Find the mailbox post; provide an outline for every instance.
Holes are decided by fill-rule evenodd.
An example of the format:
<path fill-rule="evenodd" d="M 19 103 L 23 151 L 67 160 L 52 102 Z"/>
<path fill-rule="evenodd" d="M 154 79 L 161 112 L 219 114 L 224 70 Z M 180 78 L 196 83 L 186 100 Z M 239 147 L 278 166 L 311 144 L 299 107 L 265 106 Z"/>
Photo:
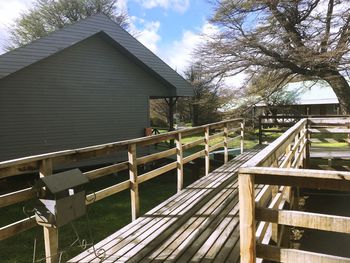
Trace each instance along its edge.
<path fill-rule="evenodd" d="M 58 228 L 85 214 L 86 213 L 85 194 L 84 185 L 89 182 L 88 178 L 82 174 L 82 173 L 79 169 L 75 169 L 64 172 L 42 177 L 35 183 L 32 189 L 37 192 L 37 195 L 40 202 L 36 207 L 35 217 L 38 224 L 43 226 L 45 238 L 51 236 L 55 236 L 54 241 L 53 239 L 48 241 L 50 247 L 52 242 L 57 243 L 57 235 L 50 235 L 51 231 L 57 233 Z M 57 261 L 57 251 L 48 253 L 49 248 L 45 248 L 46 250 L 47 262 L 53 263 Z"/>

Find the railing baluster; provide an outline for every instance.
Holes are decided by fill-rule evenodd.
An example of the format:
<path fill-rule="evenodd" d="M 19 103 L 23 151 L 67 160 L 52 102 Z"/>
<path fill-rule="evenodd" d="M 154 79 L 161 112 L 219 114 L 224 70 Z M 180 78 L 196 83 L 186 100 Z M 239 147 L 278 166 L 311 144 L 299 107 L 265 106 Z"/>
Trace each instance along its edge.
<path fill-rule="evenodd" d="M 138 180 L 137 163 L 137 159 L 136 144 L 134 143 L 135 144 L 130 144 L 128 147 L 128 152 L 129 170 L 129 174 L 131 185 L 130 194 L 131 192 L 131 213 L 132 219 L 133 221 L 138 218 L 140 209 L 139 204 Z"/>

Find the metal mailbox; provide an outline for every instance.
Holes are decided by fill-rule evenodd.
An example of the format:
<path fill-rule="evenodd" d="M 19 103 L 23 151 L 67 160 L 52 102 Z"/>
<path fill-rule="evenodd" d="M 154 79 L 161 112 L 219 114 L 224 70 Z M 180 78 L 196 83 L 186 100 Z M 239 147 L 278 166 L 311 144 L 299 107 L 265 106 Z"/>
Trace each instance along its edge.
<path fill-rule="evenodd" d="M 89 182 L 88 178 L 78 169 L 76 169 L 67 171 L 40 178 L 31 189 L 37 191 L 40 202 L 36 209 L 36 213 L 35 214 L 37 223 L 44 226 L 53 227 L 60 227 L 81 216 L 86 213 L 85 194 L 84 185 Z M 43 191 L 43 187 L 45 187 L 45 191 Z"/>

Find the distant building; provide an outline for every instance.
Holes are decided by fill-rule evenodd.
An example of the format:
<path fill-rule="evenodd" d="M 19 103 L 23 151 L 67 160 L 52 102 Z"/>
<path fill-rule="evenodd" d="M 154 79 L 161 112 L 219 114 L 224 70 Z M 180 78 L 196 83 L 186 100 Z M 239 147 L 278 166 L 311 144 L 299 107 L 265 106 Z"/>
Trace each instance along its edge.
<path fill-rule="evenodd" d="M 117 24 L 104 15 L 98 14 L 50 34 L 27 45 L 4 54 L 0 56 L 0 118 L 1 122 L 0 135 L 0 161 L 31 155 L 106 143 L 144 136 L 144 129 L 150 126 L 149 107 L 149 100 L 153 98 L 172 98 L 184 96 L 193 96 L 193 90 L 190 84 L 160 59 Z"/>
<path fill-rule="evenodd" d="M 271 106 L 278 115 L 290 114 L 297 115 L 340 115 L 339 102 L 334 92 L 327 82 L 320 80 L 317 81 L 310 81 L 294 82 L 287 84 L 284 88 L 289 91 L 295 92 L 297 95 L 296 102 L 291 105 L 275 106 Z M 268 115 L 268 110 L 266 104 L 262 103 L 255 104 L 254 116 L 264 115 Z"/>

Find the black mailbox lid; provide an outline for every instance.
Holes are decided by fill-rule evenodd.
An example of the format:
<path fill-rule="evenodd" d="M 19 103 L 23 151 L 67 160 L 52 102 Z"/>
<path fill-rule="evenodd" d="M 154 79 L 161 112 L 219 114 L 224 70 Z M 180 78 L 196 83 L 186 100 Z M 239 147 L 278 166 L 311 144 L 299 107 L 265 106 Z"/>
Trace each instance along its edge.
<path fill-rule="evenodd" d="M 79 169 L 75 169 L 71 170 L 55 174 L 48 176 L 42 177 L 36 182 L 32 188 L 33 189 L 38 189 L 42 187 L 47 187 L 49 191 L 53 194 L 55 194 L 71 188 L 72 188 L 85 184 L 89 182 L 89 179 L 84 175 L 82 173 Z"/>

